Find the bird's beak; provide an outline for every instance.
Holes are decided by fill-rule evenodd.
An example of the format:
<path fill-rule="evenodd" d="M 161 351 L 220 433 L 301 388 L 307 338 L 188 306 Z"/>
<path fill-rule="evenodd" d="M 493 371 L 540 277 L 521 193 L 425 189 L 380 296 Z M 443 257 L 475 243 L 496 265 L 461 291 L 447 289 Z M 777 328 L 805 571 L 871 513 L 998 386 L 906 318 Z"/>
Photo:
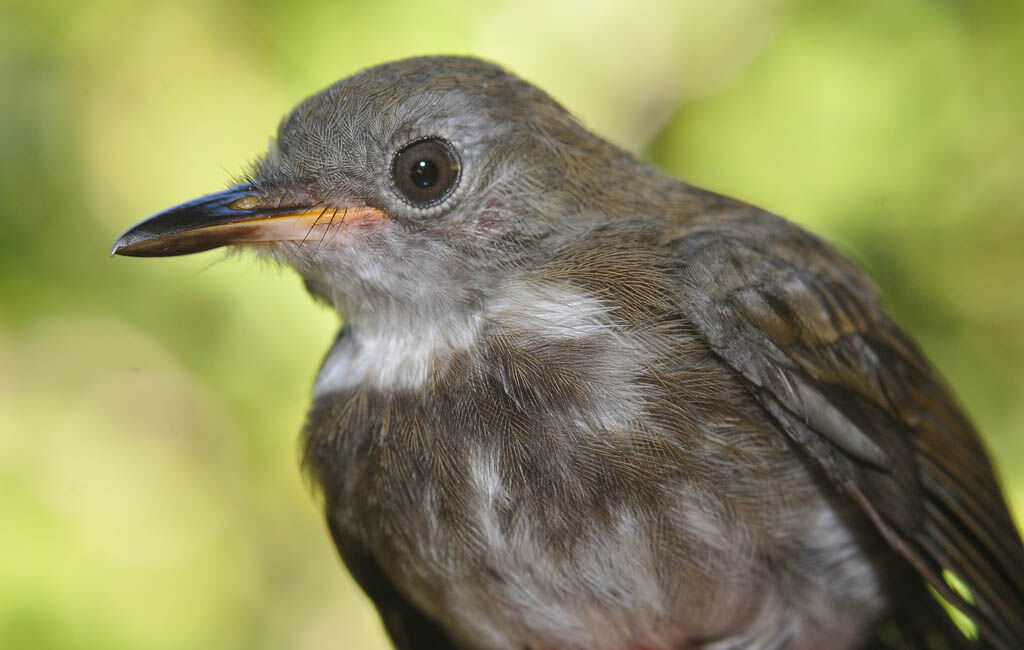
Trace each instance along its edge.
<path fill-rule="evenodd" d="M 386 215 L 380 210 L 365 206 L 333 207 L 318 205 L 296 205 L 267 204 L 251 183 L 245 183 L 181 204 L 158 213 L 134 225 L 118 237 L 111 250 L 111 254 L 130 256 L 172 256 L 199 252 L 231 244 L 276 241 L 306 241 L 319 242 L 332 231 L 351 225 L 384 219 Z"/>

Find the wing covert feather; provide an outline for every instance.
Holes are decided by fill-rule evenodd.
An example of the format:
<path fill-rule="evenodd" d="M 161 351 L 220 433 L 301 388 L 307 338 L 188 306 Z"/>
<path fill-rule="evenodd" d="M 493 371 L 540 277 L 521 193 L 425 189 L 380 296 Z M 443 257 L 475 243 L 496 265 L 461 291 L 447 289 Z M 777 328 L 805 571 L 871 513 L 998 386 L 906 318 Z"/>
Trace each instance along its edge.
<path fill-rule="evenodd" d="M 773 215 L 746 207 L 729 216 L 692 225 L 671 243 L 679 261 L 683 308 L 716 353 L 744 378 L 750 389 L 783 430 L 819 464 L 834 483 L 861 504 L 891 545 L 907 558 L 932 587 L 974 620 L 984 643 L 1009 650 L 1024 644 L 1024 551 L 985 451 L 973 428 L 919 350 L 882 311 L 874 288 L 859 270 L 821 240 Z M 973 603 L 965 601 L 947 583 L 945 571 L 953 572 L 970 590 Z"/>

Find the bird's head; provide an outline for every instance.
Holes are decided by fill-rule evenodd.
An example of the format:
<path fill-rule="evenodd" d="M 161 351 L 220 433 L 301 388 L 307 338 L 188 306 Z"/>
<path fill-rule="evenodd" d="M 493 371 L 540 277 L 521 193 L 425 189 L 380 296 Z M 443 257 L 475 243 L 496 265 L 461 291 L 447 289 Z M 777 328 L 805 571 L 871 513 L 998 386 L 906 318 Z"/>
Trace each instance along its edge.
<path fill-rule="evenodd" d="M 347 318 L 365 312 L 385 316 L 428 308 L 444 310 L 471 303 L 510 275 L 521 272 L 609 215 L 637 213 L 636 198 L 651 194 L 637 183 L 654 182 L 655 175 L 630 155 L 585 130 L 551 98 L 533 86 L 491 64 L 468 58 L 422 57 L 371 68 L 339 82 L 302 102 L 283 120 L 269 150 L 238 185 L 162 211 L 127 230 L 115 243 L 112 253 L 134 256 L 171 256 L 242 243 L 297 268 L 313 293 L 328 300 Z"/>

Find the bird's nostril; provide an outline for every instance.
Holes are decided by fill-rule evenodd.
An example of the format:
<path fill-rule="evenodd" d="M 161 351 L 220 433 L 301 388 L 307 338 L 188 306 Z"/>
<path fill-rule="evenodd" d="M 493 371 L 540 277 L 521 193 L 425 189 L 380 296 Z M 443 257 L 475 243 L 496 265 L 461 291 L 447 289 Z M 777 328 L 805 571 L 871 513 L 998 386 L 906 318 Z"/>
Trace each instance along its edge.
<path fill-rule="evenodd" d="M 229 208 L 236 210 L 248 210 L 257 207 L 259 201 L 259 197 L 252 195 L 246 195 L 229 204 Z"/>

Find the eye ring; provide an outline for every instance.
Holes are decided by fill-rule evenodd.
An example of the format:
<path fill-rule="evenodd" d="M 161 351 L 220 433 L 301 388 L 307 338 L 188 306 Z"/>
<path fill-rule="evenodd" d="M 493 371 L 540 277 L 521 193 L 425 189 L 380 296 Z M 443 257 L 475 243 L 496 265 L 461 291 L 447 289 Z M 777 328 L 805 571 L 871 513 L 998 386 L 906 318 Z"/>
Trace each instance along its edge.
<path fill-rule="evenodd" d="M 448 141 L 438 137 L 429 137 L 416 140 L 404 146 L 394 155 L 391 166 L 391 177 L 395 191 L 403 201 L 416 208 L 425 209 L 439 205 L 449 198 L 457 187 L 461 178 L 461 164 L 455 149 Z"/>

